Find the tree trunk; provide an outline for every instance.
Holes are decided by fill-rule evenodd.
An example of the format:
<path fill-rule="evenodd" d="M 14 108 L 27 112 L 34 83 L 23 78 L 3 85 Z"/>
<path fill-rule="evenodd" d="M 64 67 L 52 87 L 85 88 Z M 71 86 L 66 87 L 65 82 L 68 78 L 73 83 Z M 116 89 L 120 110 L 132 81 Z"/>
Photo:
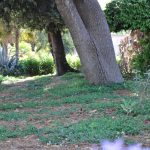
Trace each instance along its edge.
<path fill-rule="evenodd" d="M 18 65 L 19 59 L 19 29 L 17 27 L 15 30 L 15 45 L 16 51 L 15 55 L 16 59 L 16 67 Z"/>
<path fill-rule="evenodd" d="M 96 84 L 113 83 L 119 83 L 123 81 L 121 74 L 117 65 L 115 59 L 114 51 L 110 34 L 108 26 L 104 15 L 101 10 L 97 0 L 63 0 L 55 0 L 57 5 L 57 7 L 64 20 L 70 31 L 75 45 L 77 49 L 83 68 L 83 70 L 87 79 L 90 83 Z"/>
<path fill-rule="evenodd" d="M 60 31 L 56 31 L 58 32 L 50 32 L 48 33 L 49 39 L 49 41 L 52 45 L 52 55 L 53 55 L 56 66 L 57 75 L 61 76 L 61 75 L 65 74 L 65 73 L 70 71 L 74 71 L 75 70 L 71 68 L 68 64 L 65 56 L 65 52 L 62 40 Z"/>
<path fill-rule="evenodd" d="M 31 51 L 34 52 L 35 52 L 35 43 L 33 42 L 30 43 L 31 47 Z"/>
<path fill-rule="evenodd" d="M 48 37 L 49 45 L 51 48 L 51 53 L 53 57 L 54 61 L 55 61 L 54 53 L 51 40 L 51 34 L 52 33 L 48 32 Z"/>
<path fill-rule="evenodd" d="M 2 66 L 3 66 L 7 65 L 8 61 L 8 48 L 6 43 L 2 43 L 1 55 L 0 60 L 1 58 L 0 63 Z"/>

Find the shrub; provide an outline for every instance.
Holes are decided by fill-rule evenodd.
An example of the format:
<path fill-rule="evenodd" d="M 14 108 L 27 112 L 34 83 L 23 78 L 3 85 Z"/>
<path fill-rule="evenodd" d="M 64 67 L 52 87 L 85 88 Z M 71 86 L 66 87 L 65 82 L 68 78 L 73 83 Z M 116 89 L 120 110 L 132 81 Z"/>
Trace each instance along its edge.
<path fill-rule="evenodd" d="M 46 58 L 43 60 L 41 60 L 39 68 L 40 69 L 40 73 L 41 75 L 45 74 L 54 73 L 54 63 L 52 59 L 50 58 Z"/>
<path fill-rule="evenodd" d="M 150 69 L 150 43 L 149 45 L 150 41 L 150 19 L 148 19 L 150 16 L 150 10 L 149 12 L 150 6 L 150 1 L 148 0 L 114 0 L 107 4 L 105 12 L 108 23 L 110 27 L 111 31 L 116 32 L 124 30 L 129 30 L 133 31 L 138 29 L 144 33 L 144 35 L 142 38 L 142 40 L 144 36 L 144 41 L 141 42 L 143 43 L 138 43 L 136 44 L 140 44 L 142 52 L 140 50 L 140 53 L 136 53 L 136 55 L 134 59 L 132 64 L 131 64 L 134 68 L 135 69 L 140 70 L 142 74 L 143 73 Z M 129 68 L 125 68 L 125 72 L 127 69 L 127 72 Z M 146 35 L 148 35 L 147 37 L 146 39 Z M 142 21 L 145 20 L 147 21 Z M 125 61 L 127 60 L 126 58 Z"/>
<path fill-rule="evenodd" d="M 21 60 L 20 63 L 20 65 L 22 69 L 21 69 L 23 74 L 32 76 L 39 75 L 43 75 L 51 73 L 55 72 L 54 71 L 54 63 L 52 59 L 48 57 L 44 58 L 45 59 L 33 58 L 31 57 L 24 60 Z"/>
<path fill-rule="evenodd" d="M 150 41 L 149 37 L 145 37 L 144 40 L 141 41 L 141 43 L 143 51 L 141 51 L 138 55 L 134 55 L 136 56 L 133 58 L 132 64 L 133 68 L 140 71 L 141 73 L 142 74 L 143 74 L 150 69 Z"/>
<path fill-rule="evenodd" d="M 40 74 L 40 70 L 39 69 L 40 63 L 37 59 L 33 58 L 31 58 L 33 59 L 29 58 L 25 60 L 22 60 L 20 63 L 21 68 L 22 66 L 22 73 L 28 75 L 34 76 L 35 75 L 39 75 Z"/>

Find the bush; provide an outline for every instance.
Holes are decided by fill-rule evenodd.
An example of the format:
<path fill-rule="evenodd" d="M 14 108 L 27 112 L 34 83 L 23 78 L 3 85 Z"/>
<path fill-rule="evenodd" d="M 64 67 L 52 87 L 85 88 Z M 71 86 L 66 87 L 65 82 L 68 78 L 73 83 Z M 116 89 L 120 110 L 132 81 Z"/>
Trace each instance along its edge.
<path fill-rule="evenodd" d="M 68 62 L 71 67 L 77 70 L 80 70 L 81 69 L 81 65 L 80 60 L 78 56 L 68 54 L 67 57 L 66 57 Z"/>
<path fill-rule="evenodd" d="M 32 58 L 27 58 L 29 59 L 23 60 L 20 62 L 20 65 L 22 69 L 22 73 L 28 75 L 34 76 L 35 75 L 39 75 L 40 73 L 39 68 L 40 62 L 34 58 L 30 59 Z"/>
<path fill-rule="evenodd" d="M 143 38 L 145 39 L 141 41 L 142 49 L 143 49 L 142 52 L 141 52 L 133 58 L 132 64 L 133 68 L 141 72 L 141 74 L 143 74 L 149 70 L 150 68 L 150 41 L 149 37 L 145 37 L 147 38 Z"/>
<path fill-rule="evenodd" d="M 41 75 L 45 74 L 54 73 L 54 63 L 52 59 L 50 58 L 46 58 L 40 62 L 40 67 L 39 65 L 40 73 Z"/>
<path fill-rule="evenodd" d="M 23 74 L 32 76 L 39 75 L 45 75 L 50 73 L 54 73 L 54 63 L 52 59 L 47 57 L 48 58 L 41 59 L 37 58 L 33 58 L 31 57 L 25 60 L 22 60 L 20 61 L 20 65 L 22 69 L 21 70 L 23 71 L 21 71 Z"/>

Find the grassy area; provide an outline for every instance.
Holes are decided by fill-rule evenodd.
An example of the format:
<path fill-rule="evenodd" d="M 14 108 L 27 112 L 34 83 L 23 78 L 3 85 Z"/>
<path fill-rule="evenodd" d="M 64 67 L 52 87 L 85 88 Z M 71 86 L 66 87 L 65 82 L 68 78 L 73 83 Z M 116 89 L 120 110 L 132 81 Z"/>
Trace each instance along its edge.
<path fill-rule="evenodd" d="M 143 97 L 141 104 L 140 98 L 135 94 L 140 92 L 135 90 L 135 84 L 133 81 L 129 81 L 122 84 L 99 86 L 91 86 L 85 81 L 82 74 L 78 74 L 68 73 L 62 77 L 44 76 L 40 76 L 23 79 L 6 78 L 0 86 L 0 140 L 3 141 L 12 138 L 24 137 L 28 135 L 35 135 L 39 138 L 41 142 L 53 144 L 61 144 L 68 143 L 72 144 L 81 143 L 99 143 L 100 140 L 107 139 L 115 139 L 121 137 L 125 138 L 127 142 L 141 142 L 146 145 L 144 138 L 150 138 L 150 105 L 149 98 Z"/>

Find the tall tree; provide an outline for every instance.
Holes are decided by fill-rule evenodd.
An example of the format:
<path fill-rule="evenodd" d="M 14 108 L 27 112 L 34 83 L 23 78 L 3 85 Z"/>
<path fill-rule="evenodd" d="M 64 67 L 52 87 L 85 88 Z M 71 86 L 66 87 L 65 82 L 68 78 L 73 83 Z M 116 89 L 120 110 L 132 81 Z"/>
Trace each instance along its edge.
<path fill-rule="evenodd" d="M 119 68 L 116 62 L 115 57 L 114 50 L 108 25 L 105 17 L 104 14 L 101 9 L 97 0 L 63 0 L 55 0 L 58 9 L 70 31 L 72 36 L 80 58 L 86 78 L 90 81 L 90 83 L 96 84 L 113 83 L 119 83 L 123 81 L 123 79 L 119 70 Z"/>

